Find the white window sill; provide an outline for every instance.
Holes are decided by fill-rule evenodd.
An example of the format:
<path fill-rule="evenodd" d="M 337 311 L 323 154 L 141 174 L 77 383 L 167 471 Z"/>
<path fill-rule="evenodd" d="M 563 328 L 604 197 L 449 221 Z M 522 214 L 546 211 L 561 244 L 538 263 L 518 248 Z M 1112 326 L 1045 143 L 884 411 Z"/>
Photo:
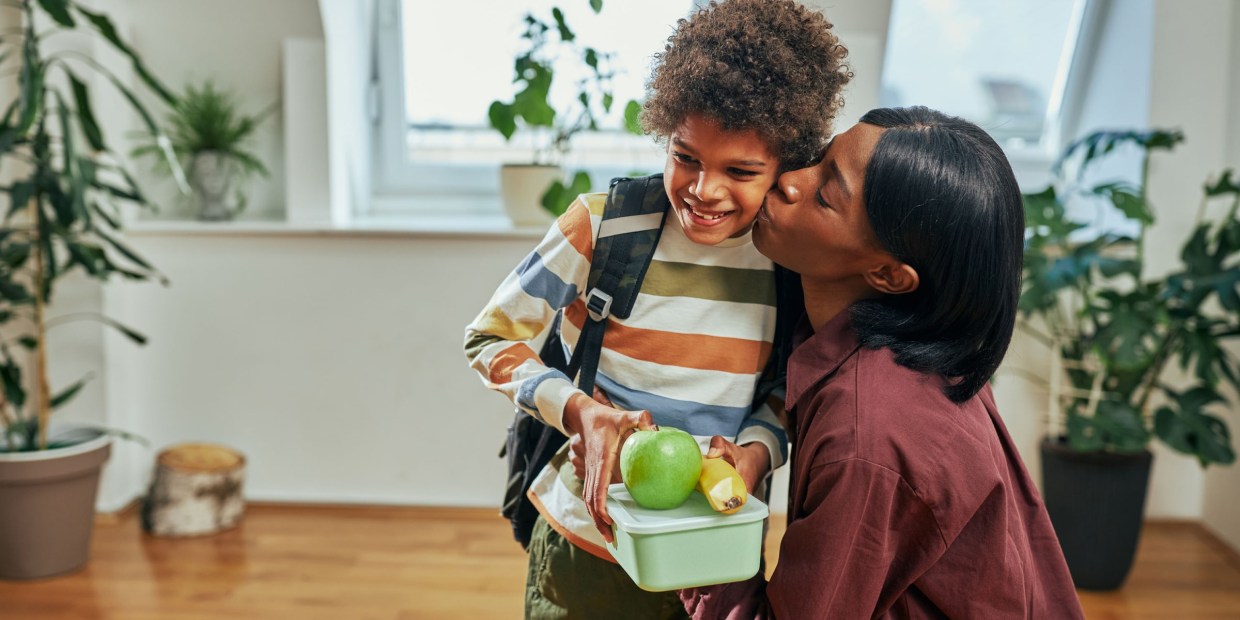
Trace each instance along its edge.
<path fill-rule="evenodd" d="M 211 222 L 192 220 L 140 220 L 127 223 L 124 229 L 127 235 L 134 236 L 388 236 L 499 239 L 540 239 L 546 232 L 546 227 L 517 227 L 502 214 L 426 214 L 414 216 L 366 216 L 343 224 L 281 221 L 277 220 L 242 220 L 219 222 Z"/>

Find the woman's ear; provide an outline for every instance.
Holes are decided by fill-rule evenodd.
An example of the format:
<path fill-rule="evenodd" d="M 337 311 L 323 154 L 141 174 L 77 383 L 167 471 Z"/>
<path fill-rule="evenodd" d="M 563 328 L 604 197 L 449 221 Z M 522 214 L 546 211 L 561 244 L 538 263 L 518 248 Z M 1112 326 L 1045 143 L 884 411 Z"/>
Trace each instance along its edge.
<path fill-rule="evenodd" d="M 919 287 L 919 276 L 915 269 L 908 264 L 892 259 L 892 260 L 865 272 L 864 277 L 868 285 L 875 290 L 885 294 L 898 295 L 914 292 Z"/>

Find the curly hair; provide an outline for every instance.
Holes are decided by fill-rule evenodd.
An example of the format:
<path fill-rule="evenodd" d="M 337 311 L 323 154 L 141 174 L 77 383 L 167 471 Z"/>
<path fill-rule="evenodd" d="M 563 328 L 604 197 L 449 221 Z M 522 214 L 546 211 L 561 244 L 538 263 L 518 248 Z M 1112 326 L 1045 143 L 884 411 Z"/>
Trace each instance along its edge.
<path fill-rule="evenodd" d="M 714 120 L 726 131 L 754 130 L 765 140 L 785 170 L 810 165 L 820 157 L 832 127 L 832 121 L 844 102 L 840 92 L 853 75 L 844 61 L 847 53 L 824 15 L 792 0 L 726 0 L 714 3 L 677 23 L 676 31 L 668 38 L 664 51 L 654 56 L 651 76 L 646 85 L 647 98 L 640 117 L 644 130 L 661 138 L 669 137 L 689 115 L 702 114 Z"/>

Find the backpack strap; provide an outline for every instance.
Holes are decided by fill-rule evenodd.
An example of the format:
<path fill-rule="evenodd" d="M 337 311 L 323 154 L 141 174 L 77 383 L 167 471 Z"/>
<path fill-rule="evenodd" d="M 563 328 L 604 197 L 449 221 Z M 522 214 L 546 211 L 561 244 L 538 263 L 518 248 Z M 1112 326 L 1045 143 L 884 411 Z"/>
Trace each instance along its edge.
<path fill-rule="evenodd" d="M 606 322 L 610 316 L 626 318 L 631 314 L 641 284 L 657 246 L 670 206 L 663 184 L 663 174 L 637 178 L 618 178 L 612 180 L 593 253 L 586 300 L 588 316 L 566 371 L 569 377 L 576 376 L 579 389 L 592 396 Z"/>

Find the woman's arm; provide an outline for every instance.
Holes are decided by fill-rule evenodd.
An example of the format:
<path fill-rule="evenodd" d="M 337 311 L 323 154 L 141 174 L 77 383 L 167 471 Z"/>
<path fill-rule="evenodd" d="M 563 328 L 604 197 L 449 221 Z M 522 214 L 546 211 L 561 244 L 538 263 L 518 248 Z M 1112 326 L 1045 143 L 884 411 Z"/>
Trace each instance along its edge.
<path fill-rule="evenodd" d="M 864 618 L 882 614 L 946 548 L 931 511 L 901 477 L 892 470 L 858 459 L 847 459 L 812 468 L 806 497 L 792 517 L 781 543 L 778 563 L 769 583 L 764 583 L 760 576 L 745 582 L 682 591 L 681 598 L 694 618 Z"/>

